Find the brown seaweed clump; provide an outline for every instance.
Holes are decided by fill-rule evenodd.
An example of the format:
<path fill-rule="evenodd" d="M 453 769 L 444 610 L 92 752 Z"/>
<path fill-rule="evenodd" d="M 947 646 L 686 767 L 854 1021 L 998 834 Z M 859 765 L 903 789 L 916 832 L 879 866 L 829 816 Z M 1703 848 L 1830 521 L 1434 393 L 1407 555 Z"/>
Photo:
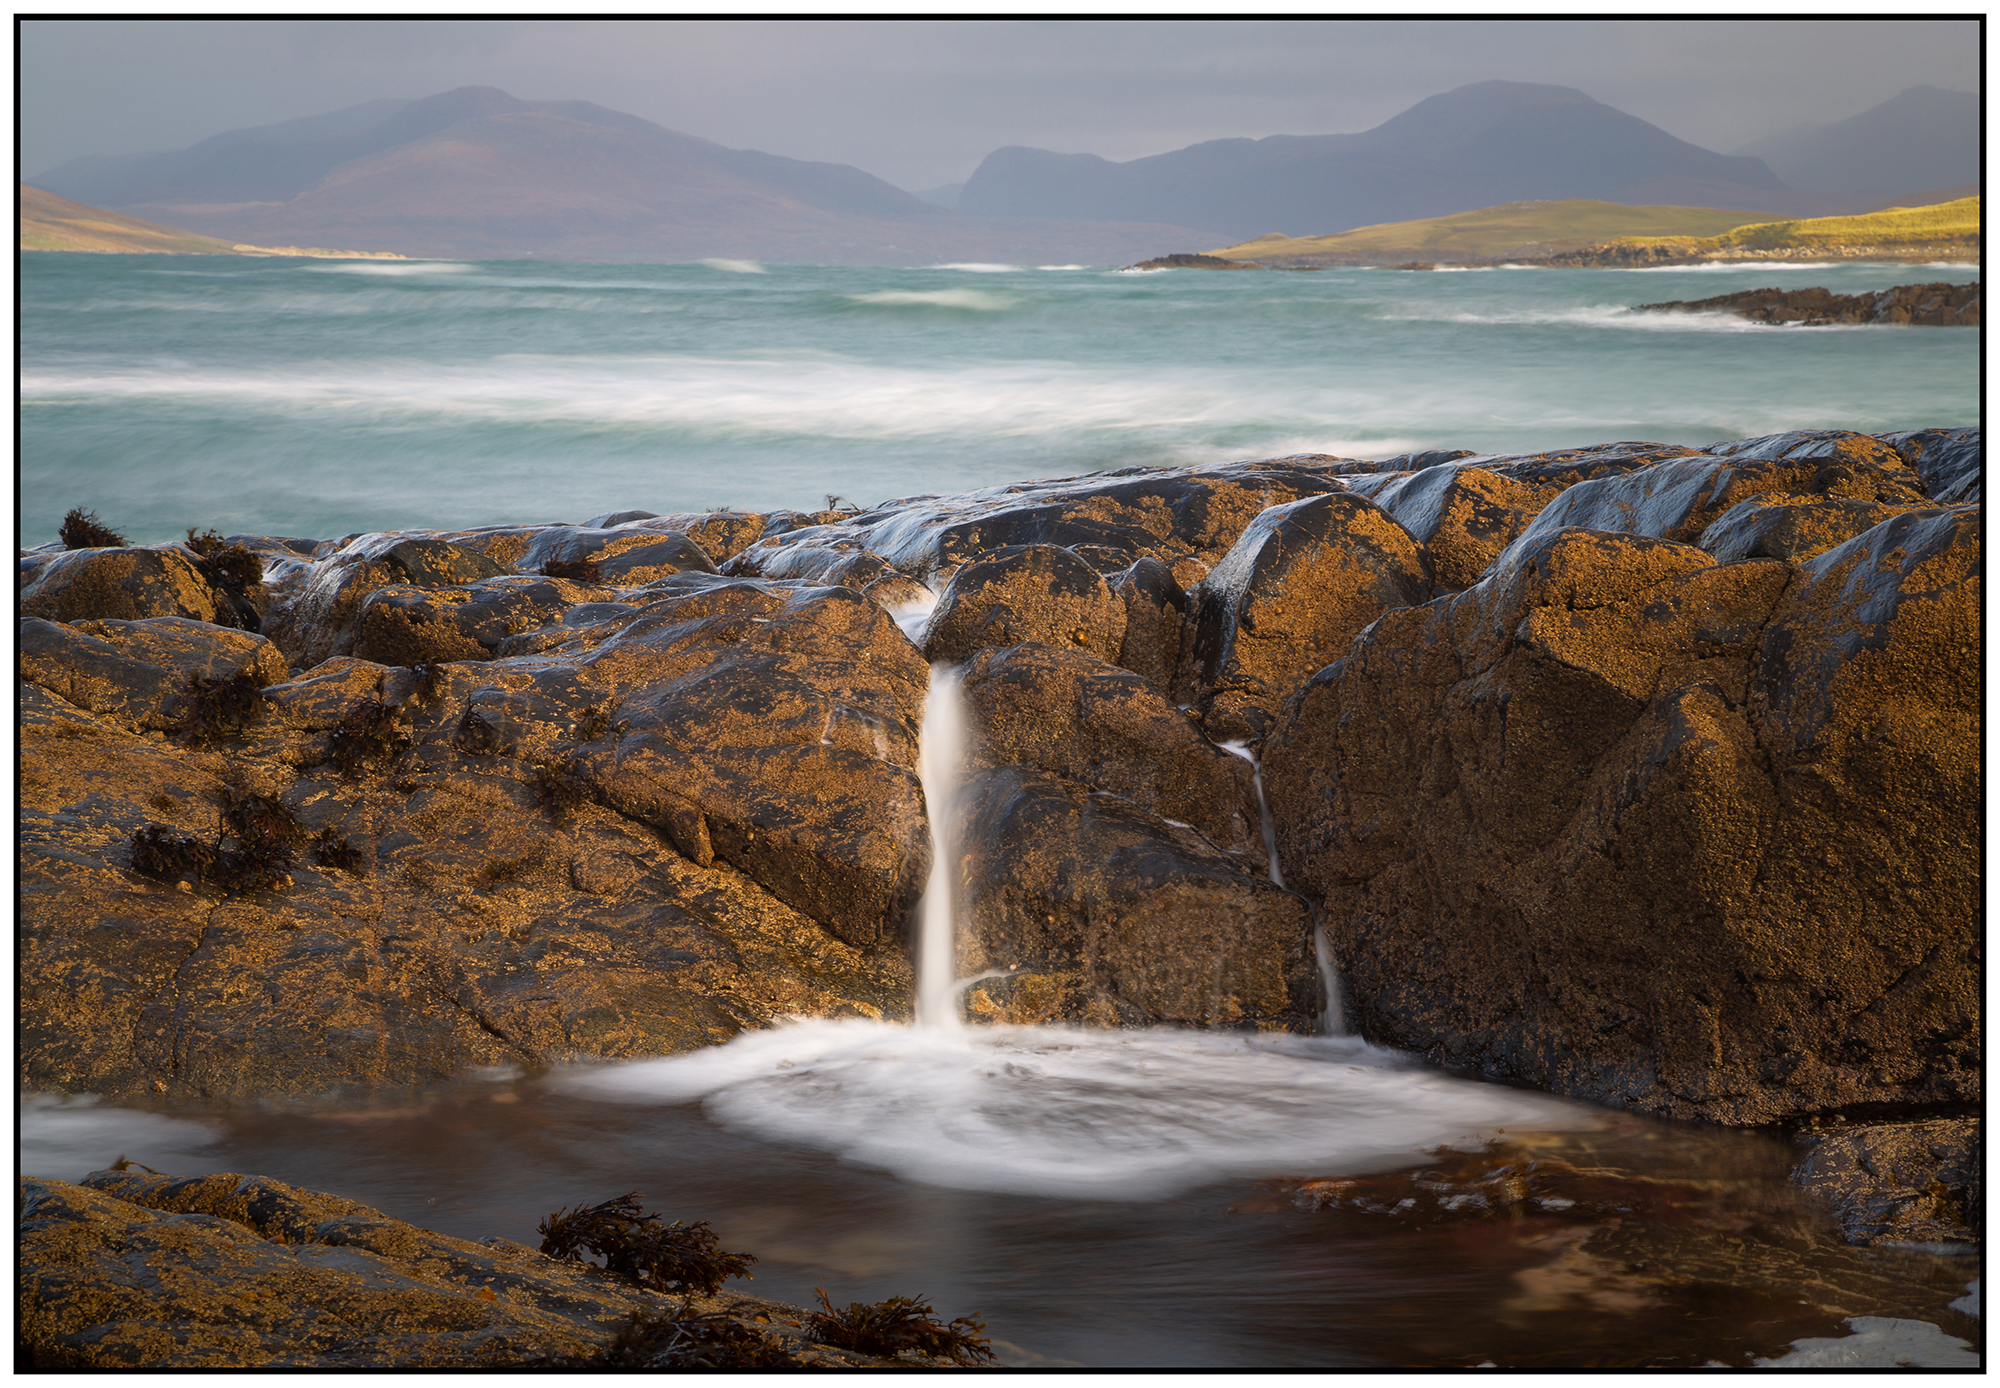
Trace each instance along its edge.
<path fill-rule="evenodd" d="M 289 884 L 293 855 L 290 847 L 267 840 L 232 850 L 219 847 L 159 824 L 150 824 L 135 832 L 131 842 L 131 861 L 134 872 L 167 882 L 187 879 L 232 894 L 269 890 Z"/>
<path fill-rule="evenodd" d="M 96 513 L 73 507 L 65 516 L 59 528 L 59 535 L 67 550 L 127 547 L 130 542 L 121 534 L 101 524 Z"/>
<path fill-rule="evenodd" d="M 664 1223 L 659 1215 L 645 1213 L 635 1192 L 599 1204 L 551 1214 L 536 1229 L 543 1237 L 540 1252 L 567 1261 L 583 1261 L 586 1253 L 602 1257 L 606 1269 L 655 1291 L 715 1294 L 725 1279 L 750 1276 L 748 1266 L 756 1260 L 753 1255 L 720 1251 L 719 1240 L 706 1221 Z"/>
<path fill-rule="evenodd" d="M 211 585 L 240 594 L 262 582 L 263 562 L 252 552 L 240 544 L 232 545 L 214 529 L 197 532 L 190 527 L 186 533 L 186 547 L 196 555 L 196 566 Z"/>
<path fill-rule="evenodd" d="M 366 869 L 366 856 L 346 838 L 337 834 L 332 828 L 326 828 L 313 840 L 312 855 L 316 865 L 340 870 L 360 876 Z"/>
<path fill-rule="evenodd" d="M 690 1314 L 690 1303 L 684 1303 L 677 1312 L 647 1316 L 635 1311 L 609 1346 L 594 1356 L 548 1367 L 651 1369 L 676 1368 L 791 1368 L 794 1360 L 773 1338 L 757 1332 L 725 1312 Z"/>
<path fill-rule="evenodd" d="M 573 810 L 587 801 L 590 795 L 590 785 L 577 774 L 572 765 L 542 763 L 535 766 L 529 782 L 535 792 L 538 806 L 548 813 L 551 819 L 559 823 Z"/>
<path fill-rule="evenodd" d="M 944 1325 L 936 1322 L 934 1308 L 922 1297 L 893 1297 L 878 1303 L 851 1303 L 843 1310 L 836 1311 L 823 1288 L 815 1288 L 824 1312 L 811 1312 L 807 1332 L 812 1339 L 836 1347 L 889 1358 L 911 1351 L 970 1367 L 995 1361 L 982 1322 L 961 1316 Z"/>
<path fill-rule="evenodd" d="M 195 672 L 189 672 L 181 697 L 183 708 L 182 740 L 190 747 L 203 747 L 218 738 L 242 734 L 262 708 L 262 689 L 268 680 L 260 673 L 246 668 L 226 677 L 214 678 Z"/>
<path fill-rule="evenodd" d="M 556 559 L 545 562 L 539 570 L 541 576 L 589 584 L 599 584 L 603 582 L 599 564 L 593 559 L 569 560 Z"/>
<path fill-rule="evenodd" d="M 330 735 L 326 760 L 347 777 L 356 777 L 367 761 L 387 760 L 408 745 L 408 738 L 396 728 L 398 710 L 378 698 L 358 704 L 345 715 Z"/>

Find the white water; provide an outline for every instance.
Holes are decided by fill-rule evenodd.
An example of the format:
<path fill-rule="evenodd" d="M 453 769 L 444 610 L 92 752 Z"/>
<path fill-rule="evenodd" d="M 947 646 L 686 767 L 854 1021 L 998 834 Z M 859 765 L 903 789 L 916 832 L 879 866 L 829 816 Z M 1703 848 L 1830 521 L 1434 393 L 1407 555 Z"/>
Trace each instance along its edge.
<path fill-rule="evenodd" d="M 919 1025 L 932 1031 L 955 1032 L 960 1029 L 956 972 L 954 879 L 957 855 L 958 788 L 965 756 L 959 671 L 947 661 L 933 664 L 921 731 L 920 772 L 932 842 L 932 866 L 920 907 L 916 1011 Z"/>

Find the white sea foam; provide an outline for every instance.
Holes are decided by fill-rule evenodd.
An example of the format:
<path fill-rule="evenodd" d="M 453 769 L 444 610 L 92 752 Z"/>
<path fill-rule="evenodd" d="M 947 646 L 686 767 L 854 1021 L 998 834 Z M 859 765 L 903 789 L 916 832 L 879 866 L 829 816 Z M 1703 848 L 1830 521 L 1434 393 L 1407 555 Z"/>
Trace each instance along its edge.
<path fill-rule="evenodd" d="M 754 260 L 721 258 L 705 258 L 698 263 L 716 270 L 734 273 L 762 274 L 767 272 L 763 265 Z"/>
<path fill-rule="evenodd" d="M 1598 1120 L 1584 1105 L 1442 1075 L 1354 1038 L 1231 1035 L 1178 1031 L 1076 1031 L 1045 1027 L 976 1027 L 955 1033 L 863 1021 L 800 1020 L 694 1054 L 568 1073 L 556 1082 L 570 1092 L 629 1103 L 672 1104 L 700 1101 L 715 1120 L 768 1138 L 831 1150 L 847 1160 L 950 1188 L 1108 1199 L 1152 1199 L 1226 1176 L 1329 1175 L 1394 1168 L 1442 1145 L 1474 1148 L 1503 1131 L 1589 1128 Z"/>
<path fill-rule="evenodd" d="M 1019 265 L 1003 263 L 973 262 L 939 264 L 929 267 L 934 269 L 978 273 L 1019 273 L 1024 267 Z"/>
<path fill-rule="evenodd" d="M 479 267 L 472 264 L 442 261 L 344 261 L 334 260 L 301 267 L 317 273 L 338 273 L 390 278 L 432 275 L 468 274 L 477 272 Z"/>
<path fill-rule="evenodd" d="M 850 301 L 861 304 L 895 306 L 923 306 L 984 312 L 998 312 L 1012 307 L 1017 301 L 1013 296 L 971 289 L 922 290 L 887 290 L 847 295 Z"/>
<path fill-rule="evenodd" d="M 1775 271 L 1823 271 L 1840 267 L 1843 262 L 1745 261 L 1707 262 L 1692 264 L 1637 267 L 1611 267 L 1627 273 L 1646 274 L 1662 274 L 1765 273 Z"/>
<path fill-rule="evenodd" d="M 1482 311 L 1441 306 L 1419 311 L 1385 311 L 1376 315 L 1381 321 L 1434 322 L 1488 325 L 1534 325 L 1565 326 L 1631 332 L 1694 333 L 1734 333 L 1766 331 L 1774 326 L 1722 312 L 1639 313 L 1624 304 L 1545 310 L 1516 310 Z M 1862 325 L 1828 325 L 1836 328 Z"/>
<path fill-rule="evenodd" d="M 1926 1321 L 1870 1316 L 1849 1317 L 1846 1323 L 1854 1333 L 1840 1338 L 1808 1338 L 1796 1340 L 1791 1352 L 1775 1359 L 1757 1359 L 1757 1366 L 1800 1369 L 1911 1368 L 1980 1369 L 1981 1358 L 1966 1341 L 1948 1335 L 1939 1327 Z"/>
<path fill-rule="evenodd" d="M 1085 265 L 1077 264 L 1068 264 L 1064 265 L 1040 265 L 1033 267 L 1039 271 L 1079 271 L 1091 268 Z"/>
<path fill-rule="evenodd" d="M 33 1094 L 23 1096 L 20 1114 L 20 1171 L 22 1175 L 74 1181 L 93 1170 L 104 1169 L 123 1156 L 162 1170 L 184 1172 L 190 1158 L 219 1141 L 219 1132 L 205 1123 L 105 1105 L 92 1095 L 60 1096 Z"/>

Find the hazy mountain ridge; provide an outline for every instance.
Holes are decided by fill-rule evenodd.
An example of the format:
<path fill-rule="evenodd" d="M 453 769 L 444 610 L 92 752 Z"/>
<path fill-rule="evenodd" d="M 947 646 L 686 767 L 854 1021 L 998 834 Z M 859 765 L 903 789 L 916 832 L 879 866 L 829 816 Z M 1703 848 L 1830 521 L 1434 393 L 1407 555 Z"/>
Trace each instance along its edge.
<path fill-rule="evenodd" d="M 1843 122 L 1805 125 L 1742 147 L 1736 153 L 1761 157 L 1792 187 L 1805 190 L 1854 191 L 1976 183 L 1981 176 L 1979 95 L 1918 85 Z"/>

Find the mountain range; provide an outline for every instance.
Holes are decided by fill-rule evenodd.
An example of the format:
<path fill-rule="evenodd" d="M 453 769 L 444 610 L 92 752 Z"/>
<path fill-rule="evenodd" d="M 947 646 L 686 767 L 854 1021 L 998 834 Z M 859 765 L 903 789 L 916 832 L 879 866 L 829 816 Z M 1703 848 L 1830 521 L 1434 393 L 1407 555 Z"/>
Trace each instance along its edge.
<path fill-rule="evenodd" d="M 1913 91 L 1851 121 L 1773 137 L 1771 159 L 1819 182 L 1790 187 L 1761 154 L 1706 151 L 1571 88 L 1487 81 L 1429 98 L 1368 132 L 1213 141 L 1125 163 L 1011 146 L 988 155 L 962 189 L 910 194 L 854 167 L 733 149 L 584 101 L 524 101 L 492 88 L 466 87 L 421 100 L 372 102 L 317 116 L 222 134 L 181 151 L 73 160 L 34 180 L 64 198 L 236 243 L 329 245 L 430 257 L 668 260 L 726 257 L 829 263 L 923 263 L 944 260 L 1122 263 L 1172 248 L 1226 244 L 1273 232 L 1311 236 L 1531 199 L 1592 198 L 1631 205 L 1668 203 L 1800 216 L 1865 210 L 1908 190 L 1977 180 L 1977 98 L 1972 101 L 1970 170 L 1962 138 L 1938 133 L 1964 113 Z M 1833 186 L 1846 148 L 1893 152 L 1899 139 L 1941 153 L 1927 164 L 1909 156 L 1899 167 L 1924 173 L 1886 187 L 1876 179 L 1879 152 L 1851 188 Z"/>
<path fill-rule="evenodd" d="M 1978 94 L 1918 86 L 1843 122 L 1805 125 L 1737 149 L 1735 154 L 1762 158 L 1787 184 L 1796 189 L 1845 192 L 1895 190 L 1979 182 L 1980 167 L 1981 104 Z"/>

